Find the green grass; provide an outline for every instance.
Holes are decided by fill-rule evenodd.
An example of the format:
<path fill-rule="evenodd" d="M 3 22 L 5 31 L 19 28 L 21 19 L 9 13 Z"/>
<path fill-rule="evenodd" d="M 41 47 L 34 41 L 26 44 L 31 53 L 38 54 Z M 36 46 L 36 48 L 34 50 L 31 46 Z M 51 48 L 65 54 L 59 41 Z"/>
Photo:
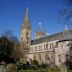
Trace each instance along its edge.
<path fill-rule="evenodd" d="M 72 70 L 68 70 L 68 72 L 72 72 Z"/>
<path fill-rule="evenodd" d="M 17 72 L 49 72 L 45 69 L 39 69 L 38 71 L 34 70 L 23 70 L 23 69 Z M 55 68 L 51 69 L 51 72 L 60 72 L 59 69 L 53 69 Z M 71 70 L 67 72 L 72 72 L 72 70 Z"/>
<path fill-rule="evenodd" d="M 37 71 L 35 70 L 21 70 L 18 72 L 49 72 L 47 70 L 43 69 L 41 71 L 41 69 Z M 50 71 L 53 72 L 60 72 L 56 70 L 54 71 Z"/>
<path fill-rule="evenodd" d="M 21 70 L 17 72 L 46 72 L 45 69 L 41 69 L 43 70 L 40 69 L 39 70 L 35 71 L 37 70 Z"/>
<path fill-rule="evenodd" d="M 35 70 L 19 70 L 21 71 L 17 71 L 20 72 L 35 72 Z"/>

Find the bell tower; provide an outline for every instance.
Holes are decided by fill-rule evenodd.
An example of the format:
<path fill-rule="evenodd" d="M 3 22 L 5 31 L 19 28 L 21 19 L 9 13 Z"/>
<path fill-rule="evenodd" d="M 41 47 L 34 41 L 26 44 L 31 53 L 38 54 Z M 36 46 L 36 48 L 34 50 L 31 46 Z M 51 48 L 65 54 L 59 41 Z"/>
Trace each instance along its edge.
<path fill-rule="evenodd" d="M 21 50 L 23 54 L 22 62 L 23 62 L 27 61 L 24 59 L 27 59 L 27 52 L 29 51 L 31 42 L 31 26 L 29 16 L 28 8 L 27 6 L 26 11 L 24 22 L 21 29 Z"/>

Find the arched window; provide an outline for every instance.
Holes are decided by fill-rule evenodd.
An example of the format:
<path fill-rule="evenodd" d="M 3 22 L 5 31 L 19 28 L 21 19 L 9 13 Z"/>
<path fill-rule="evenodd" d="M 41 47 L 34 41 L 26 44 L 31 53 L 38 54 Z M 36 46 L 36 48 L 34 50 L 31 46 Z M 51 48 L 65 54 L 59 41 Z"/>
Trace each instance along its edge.
<path fill-rule="evenodd" d="M 37 51 L 37 46 L 35 46 L 35 51 Z"/>
<path fill-rule="evenodd" d="M 45 56 L 45 60 L 50 60 L 49 56 L 46 54 Z"/>
<path fill-rule="evenodd" d="M 44 51 L 46 49 L 46 45 L 44 43 Z"/>
<path fill-rule="evenodd" d="M 40 44 L 39 46 L 39 51 L 43 50 L 42 49 L 42 46 Z"/>
<path fill-rule="evenodd" d="M 26 36 L 27 40 L 29 40 L 29 33 L 27 31 Z"/>
<path fill-rule="evenodd" d="M 46 49 L 48 49 L 48 43 L 46 43 Z"/>
<path fill-rule="evenodd" d="M 34 54 L 33 60 L 36 60 L 36 56 Z"/>
<path fill-rule="evenodd" d="M 58 55 L 59 59 L 59 62 L 61 62 L 61 55 Z"/>
<path fill-rule="evenodd" d="M 39 54 L 39 59 L 41 62 L 41 54 Z"/>
<path fill-rule="evenodd" d="M 32 63 L 32 59 L 30 57 L 29 62 L 31 65 Z"/>

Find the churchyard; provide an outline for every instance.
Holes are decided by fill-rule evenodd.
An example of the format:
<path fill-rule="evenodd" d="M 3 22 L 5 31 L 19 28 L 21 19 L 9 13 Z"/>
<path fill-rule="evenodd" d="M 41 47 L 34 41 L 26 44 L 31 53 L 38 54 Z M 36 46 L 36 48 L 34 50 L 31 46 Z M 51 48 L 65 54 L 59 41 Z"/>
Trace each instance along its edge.
<path fill-rule="evenodd" d="M 52 63 L 53 66 L 42 64 L 40 65 L 36 59 L 32 60 L 31 63 L 27 62 L 26 64 L 21 63 L 20 58 L 24 55 L 20 52 L 20 48 L 18 48 L 19 46 L 19 42 L 17 42 L 12 39 L 5 36 L 1 36 L 3 37 L 0 37 L 0 43 L 1 41 L 0 46 L 0 72 L 72 72 L 72 56 L 71 57 L 72 54 L 71 54 L 68 56 L 66 56 L 70 58 L 65 60 L 67 61 L 59 67 L 57 67 L 53 64 Z M 69 68 L 70 66 L 71 68 Z M 72 47 L 71 48 L 72 50 Z"/>
<path fill-rule="evenodd" d="M 3 61 L 0 66 L 0 72 L 72 72 L 72 70 L 69 70 L 66 66 L 62 65 L 61 67 L 52 67 L 41 65 L 42 66 L 34 65 L 28 65 L 26 64 L 22 66 L 21 65 L 17 65 L 13 63 L 8 64 L 6 65 Z"/>
<path fill-rule="evenodd" d="M 66 68 L 62 67 L 64 68 L 60 67 L 62 68 L 53 67 L 53 68 L 50 67 L 45 67 L 47 68 L 43 68 L 31 69 L 25 69 L 27 70 L 23 69 L 19 70 L 19 72 L 72 72 L 72 70 L 68 70 L 66 66 Z"/>

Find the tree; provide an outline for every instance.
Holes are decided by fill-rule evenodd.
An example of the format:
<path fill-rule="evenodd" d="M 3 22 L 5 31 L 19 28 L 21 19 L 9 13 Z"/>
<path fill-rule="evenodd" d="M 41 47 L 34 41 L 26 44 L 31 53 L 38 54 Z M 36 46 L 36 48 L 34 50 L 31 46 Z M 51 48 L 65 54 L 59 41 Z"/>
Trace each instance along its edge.
<path fill-rule="evenodd" d="M 11 54 L 13 49 L 13 45 L 14 46 L 12 42 L 10 41 L 5 37 L 1 37 L 0 40 L 0 54 L 12 55 Z"/>
<path fill-rule="evenodd" d="M 16 60 L 19 60 L 24 55 L 21 53 L 21 50 L 20 50 L 20 43 L 18 39 L 16 36 L 14 36 L 11 32 L 11 31 L 8 31 L 4 33 L 0 38 L 0 60 L 2 61 L 3 60 L 7 62 L 11 62 L 11 59 L 12 61 L 16 62 Z M 7 58 L 8 58 L 8 59 Z M 7 59 L 7 60 L 6 59 Z"/>
<path fill-rule="evenodd" d="M 67 6 L 72 6 L 72 0 L 63 0 Z"/>
<path fill-rule="evenodd" d="M 15 61 L 20 59 L 23 55 L 20 49 L 20 43 L 17 37 L 13 35 L 15 34 L 12 33 L 12 31 L 7 31 L 2 35 L 4 36 L 10 41 L 13 43 L 14 47 L 13 48 L 12 57 L 13 57 Z"/>
<path fill-rule="evenodd" d="M 12 54 L 13 48 L 14 46 L 12 42 L 7 39 L 7 38 L 3 36 L 4 37 L 0 37 L 0 61 L 4 60 L 7 64 L 9 62 L 14 62 L 11 56 Z"/>
<path fill-rule="evenodd" d="M 70 27 L 72 23 L 72 0 L 62 0 L 62 2 L 62 3 L 66 5 L 66 8 L 65 8 L 59 12 L 59 17 L 58 15 L 60 21 L 61 18 L 61 22 L 63 19 L 64 24 L 68 24 Z M 60 1 L 61 1 L 61 0 L 60 0 Z"/>
<path fill-rule="evenodd" d="M 18 60 L 23 57 L 23 55 L 20 49 L 21 48 L 17 46 L 19 45 L 16 45 L 12 53 L 12 57 L 13 57 L 15 61 Z"/>
<path fill-rule="evenodd" d="M 32 60 L 32 64 L 37 65 L 39 64 L 37 60 Z"/>

